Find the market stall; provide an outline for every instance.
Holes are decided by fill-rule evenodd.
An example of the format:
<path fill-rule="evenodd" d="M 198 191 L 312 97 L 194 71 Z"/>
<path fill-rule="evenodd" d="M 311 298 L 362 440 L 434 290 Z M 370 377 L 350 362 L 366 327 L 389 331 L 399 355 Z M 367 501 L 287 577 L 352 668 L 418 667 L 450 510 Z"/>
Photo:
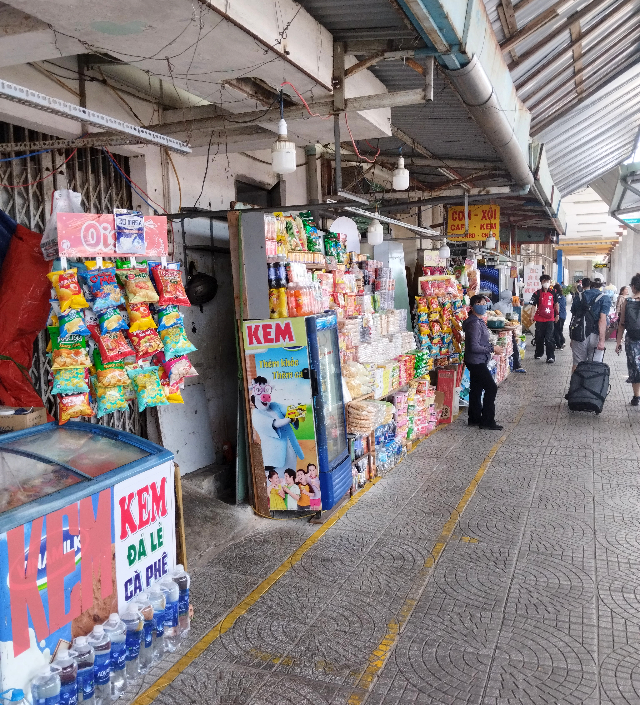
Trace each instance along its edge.
<path fill-rule="evenodd" d="M 173 454 L 134 435 L 96 425 L 71 421 L 62 427 L 52 423 L 0 436 L 0 603 L 4 607 L 0 632 L 0 689 L 19 688 L 28 693 L 30 680 L 60 651 L 69 648 L 74 637 L 86 635 L 113 612 L 122 612 L 127 603 L 169 573 L 176 563 L 174 476 Z"/>

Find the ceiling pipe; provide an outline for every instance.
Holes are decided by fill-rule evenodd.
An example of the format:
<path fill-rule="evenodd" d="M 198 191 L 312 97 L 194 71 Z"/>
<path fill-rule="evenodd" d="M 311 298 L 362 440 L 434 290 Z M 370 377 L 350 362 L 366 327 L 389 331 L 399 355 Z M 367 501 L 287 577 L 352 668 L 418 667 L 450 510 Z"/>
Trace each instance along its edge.
<path fill-rule="evenodd" d="M 527 160 L 520 147 L 513 129 L 501 107 L 492 85 L 477 57 L 473 56 L 469 64 L 463 68 L 455 70 L 445 70 L 446 75 L 462 99 L 475 121 L 483 131 L 487 139 L 495 148 L 517 185 L 521 187 L 530 187 L 535 183 Z"/>

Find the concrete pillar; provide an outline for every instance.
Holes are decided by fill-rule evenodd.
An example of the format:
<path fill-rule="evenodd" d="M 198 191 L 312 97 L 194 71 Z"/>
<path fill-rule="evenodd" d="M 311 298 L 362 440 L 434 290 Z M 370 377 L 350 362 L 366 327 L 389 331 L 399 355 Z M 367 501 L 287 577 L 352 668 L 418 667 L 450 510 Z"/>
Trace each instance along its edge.
<path fill-rule="evenodd" d="M 633 275 L 640 272 L 640 233 L 637 233 L 630 229 L 628 229 L 626 237 L 632 241 L 632 246 L 631 269 L 628 279 L 625 283 L 628 283 Z"/>
<path fill-rule="evenodd" d="M 633 257 L 635 247 L 635 243 L 632 235 L 632 231 L 630 231 L 622 238 L 621 247 L 621 263 L 620 272 L 622 276 L 621 279 L 621 285 L 627 285 L 635 272 L 632 271 L 634 266 Z"/>

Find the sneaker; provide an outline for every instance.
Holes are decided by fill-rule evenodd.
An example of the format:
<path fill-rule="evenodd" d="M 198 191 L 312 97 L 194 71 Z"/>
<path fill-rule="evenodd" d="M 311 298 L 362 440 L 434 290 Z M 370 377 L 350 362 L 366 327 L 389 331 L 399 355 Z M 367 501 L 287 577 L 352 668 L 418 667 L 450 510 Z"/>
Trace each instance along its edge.
<path fill-rule="evenodd" d="M 541 355 L 539 356 L 535 355 L 537 356 L 534 356 L 534 360 L 538 360 L 541 359 L 542 356 Z"/>
<path fill-rule="evenodd" d="M 480 428 L 486 430 L 496 430 L 498 431 L 503 430 L 503 426 L 495 423 L 491 424 L 493 425 L 480 425 Z"/>
<path fill-rule="evenodd" d="M 526 370 L 523 368 L 519 368 L 514 370 L 515 373 L 524 374 L 526 374 Z"/>
<path fill-rule="evenodd" d="M 546 360 L 547 364 L 551 364 L 555 363 L 555 358 L 549 358 Z"/>
<path fill-rule="evenodd" d="M 630 404 L 632 406 L 639 406 L 640 404 L 640 397 L 634 396 L 631 401 Z"/>

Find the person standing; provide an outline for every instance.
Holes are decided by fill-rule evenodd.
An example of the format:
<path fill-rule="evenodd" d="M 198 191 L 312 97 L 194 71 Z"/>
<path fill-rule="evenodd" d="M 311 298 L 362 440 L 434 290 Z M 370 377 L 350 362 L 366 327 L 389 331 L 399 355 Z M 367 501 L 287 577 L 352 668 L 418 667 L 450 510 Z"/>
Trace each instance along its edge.
<path fill-rule="evenodd" d="M 591 282 L 583 280 L 584 291 L 574 297 L 571 308 L 572 318 L 570 329 L 571 345 L 573 356 L 573 373 L 579 363 L 585 361 L 591 361 L 602 362 L 604 356 L 607 319 L 611 299 L 600 291 L 602 283 L 598 278 Z M 575 327 L 581 330 L 580 339 L 575 339 L 573 331 Z"/>
<path fill-rule="evenodd" d="M 622 307 L 626 298 L 630 295 L 630 288 L 627 286 L 623 286 L 620 290 L 616 303 L 615 313 L 617 316 L 619 322 Z"/>
<path fill-rule="evenodd" d="M 554 290 L 550 289 L 551 279 L 548 274 L 542 274 L 540 278 L 541 288 L 534 293 L 530 302 L 537 307 L 534 319 L 536 323 L 535 330 L 535 350 L 534 359 L 540 359 L 546 347 L 547 364 L 555 363 L 554 323 L 558 320 L 559 308 L 558 297 Z"/>
<path fill-rule="evenodd" d="M 484 317 L 487 310 L 484 295 L 473 295 L 470 300 L 470 315 L 462 324 L 465 335 L 465 364 L 470 374 L 468 425 L 493 430 L 503 430 L 502 426 L 497 424 L 495 420 L 495 400 L 497 393 L 497 385 L 487 365 L 493 353 L 501 353 L 503 349 L 497 346 L 491 345 L 489 332 Z"/>
<path fill-rule="evenodd" d="M 626 299 L 621 297 L 625 287 L 621 290 L 618 302 L 622 298 L 622 303 L 620 307 L 620 318 L 618 323 L 616 353 L 620 355 L 624 333 L 626 330 L 625 349 L 627 358 L 628 376 L 627 382 L 632 384 L 633 394 L 630 404 L 634 406 L 640 405 L 640 273 L 636 273 L 631 280 L 631 297 Z"/>
<path fill-rule="evenodd" d="M 554 286 L 554 290 L 557 295 L 559 309 L 558 312 L 558 317 L 554 324 L 554 340 L 556 349 L 561 350 L 565 347 L 565 339 L 563 331 L 566 319 L 566 298 L 563 293 L 562 287 L 558 282 Z"/>

